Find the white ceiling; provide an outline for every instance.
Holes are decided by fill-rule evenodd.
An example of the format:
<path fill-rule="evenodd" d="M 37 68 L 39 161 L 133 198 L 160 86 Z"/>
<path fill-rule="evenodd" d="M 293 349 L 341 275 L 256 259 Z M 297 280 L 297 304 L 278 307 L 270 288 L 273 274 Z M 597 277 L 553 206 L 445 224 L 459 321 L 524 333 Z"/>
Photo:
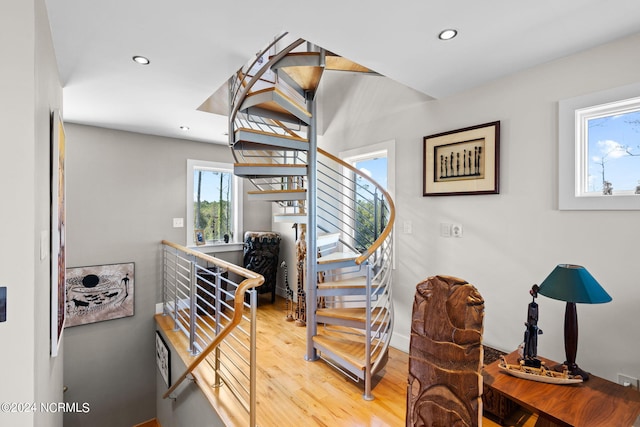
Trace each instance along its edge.
<path fill-rule="evenodd" d="M 369 1 L 319 0 L 314 2 L 295 0 L 254 1 L 198 0 L 46 0 L 64 95 L 64 121 L 165 136 L 226 144 L 227 118 L 195 110 L 236 71 L 277 34 L 286 31 L 363 65 L 433 98 L 445 97 L 523 69 L 599 45 L 640 31 L 640 0 L 538 0 L 534 2 L 507 0 L 419 0 Z M 439 30 L 455 27 L 460 33 L 454 40 L 443 42 L 436 39 Z M 133 55 L 144 55 L 152 61 L 150 65 L 142 66 L 132 62 Z M 179 129 L 180 125 L 190 126 L 188 133 Z"/>

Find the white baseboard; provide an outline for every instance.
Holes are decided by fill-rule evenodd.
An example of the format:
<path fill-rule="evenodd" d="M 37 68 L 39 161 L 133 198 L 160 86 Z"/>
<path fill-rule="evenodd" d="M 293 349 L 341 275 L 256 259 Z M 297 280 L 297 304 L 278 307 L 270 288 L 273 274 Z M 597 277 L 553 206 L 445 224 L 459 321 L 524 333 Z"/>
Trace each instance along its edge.
<path fill-rule="evenodd" d="M 390 346 L 405 353 L 409 353 L 410 345 L 410 338 L 406 336 L 393 332 L 391 339 Z"/>

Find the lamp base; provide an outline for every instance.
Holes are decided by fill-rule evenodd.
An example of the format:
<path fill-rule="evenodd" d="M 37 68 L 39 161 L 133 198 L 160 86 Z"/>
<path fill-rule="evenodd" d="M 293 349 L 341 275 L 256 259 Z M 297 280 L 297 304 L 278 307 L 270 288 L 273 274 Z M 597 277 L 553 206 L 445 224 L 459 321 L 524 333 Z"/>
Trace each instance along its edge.
<path fill-rule="evenodd" d="M 553 370 L 557 372 L 563 372 L 565 368 L 568 370 L 569 374 L 575 377 L 580 376 L 584 382 L 589 380 L 589 373 L 585 371 L 578 367 L 577 363 L 570 363 L 566 361 L 562 364 L 559 364 L 552 367 L 552 371 Z"/>

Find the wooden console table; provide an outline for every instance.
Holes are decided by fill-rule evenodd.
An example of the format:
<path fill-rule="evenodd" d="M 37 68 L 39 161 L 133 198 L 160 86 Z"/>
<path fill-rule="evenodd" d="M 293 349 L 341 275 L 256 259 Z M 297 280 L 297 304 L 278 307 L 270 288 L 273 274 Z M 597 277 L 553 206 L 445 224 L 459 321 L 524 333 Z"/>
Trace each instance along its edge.
<path fill-rule="evenodd" d="M 640 426 L 640 392 L 592 375 L 588 381 L 574 385 L 555 385 L 517 378 L 499 371 L 499 360 L 484 367 L 483 376 L 485 386 L 511 400 L 539 416 L 536 426 L 570 426 L 581 427 L 594 426 L 601 427 L 605 426 L 620 427 Z M 515 351 L 506 356 L 508 363 L 517 363 L 518 355 Z M 557 363 L 541 358 L 549 367 Z"/>

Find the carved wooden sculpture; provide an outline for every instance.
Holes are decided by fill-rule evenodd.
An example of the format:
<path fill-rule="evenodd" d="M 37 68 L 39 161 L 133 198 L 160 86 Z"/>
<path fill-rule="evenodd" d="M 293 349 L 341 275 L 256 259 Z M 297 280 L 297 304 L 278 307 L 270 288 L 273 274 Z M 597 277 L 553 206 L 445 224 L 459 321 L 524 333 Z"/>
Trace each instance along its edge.
<path fill-rule="evenodd" d="M 474 286 L 461 279 L 447 276 L 434 276 L 417 285 L 412 315 L 406 426 L 439 426 L 456 427 L 477 426 L 481 424 L 482 410 L 482 379 L 481 372 L 483 353 L 481 341 L 483 332 L 484 300 Z"/>
<path fill-rule="evenodd" d="M 304 265 L 306 261 L 306 224 L 299 224 L 300 230 L 299 237 L 296 243 L 297 278 L 297 301 L 295 317 L 295 324 L 298 326 L 306 326 L 306 294 L 304 288 L 304 280 L 305 270 Z"/>
<path fill-rule="evenodd" d="M 265 280 L 263 285 L 257 288 L 259 294 L 271 292 L 271 302 L 275 302 L 277 275 L 278 261 L 279 255 L 280 237 L 278 233 L 270 232 L 259 232 L 247 231 L 244 235 L 244 241 L 243 260 L 245 268 L 263 275 Z"/>

